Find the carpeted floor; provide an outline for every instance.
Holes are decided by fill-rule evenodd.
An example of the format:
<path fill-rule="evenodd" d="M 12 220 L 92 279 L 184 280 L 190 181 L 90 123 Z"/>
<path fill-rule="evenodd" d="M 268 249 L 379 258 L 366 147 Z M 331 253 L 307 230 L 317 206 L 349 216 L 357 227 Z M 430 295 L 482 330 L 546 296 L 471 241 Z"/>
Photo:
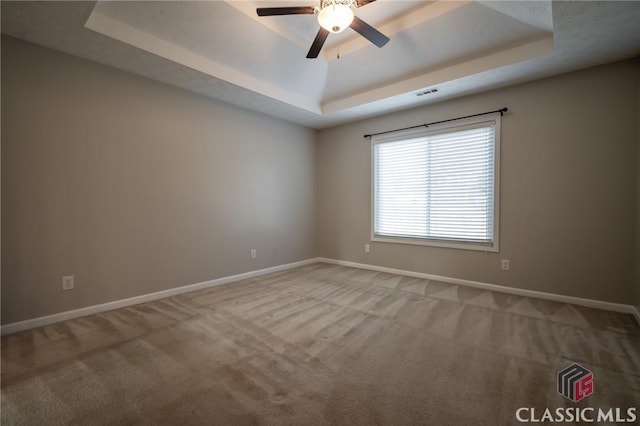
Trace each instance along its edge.
<path fill-rule="evenodd" d="M 325 264 L 313 265 L 31 330 L 2 337 L 1 425 L 107 424 L 310 425 L 502 425 L 517 424 L 515 412 L 518 407 L 550 408 L 565 407 L 640 407 L 640 330 L 631 316 L 401 276 Z M 556 392 L 556 373 L 576 361 L 594 375 L 594 393 L 575 404 Z"/>

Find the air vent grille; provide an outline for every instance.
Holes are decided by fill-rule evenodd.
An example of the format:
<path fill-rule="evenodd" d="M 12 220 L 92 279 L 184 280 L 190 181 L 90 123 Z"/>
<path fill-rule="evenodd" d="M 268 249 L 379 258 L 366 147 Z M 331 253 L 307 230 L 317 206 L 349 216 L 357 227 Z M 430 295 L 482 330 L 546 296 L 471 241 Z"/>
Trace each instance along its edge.
<path fill-rule="evenodd" d="M 438 92 L 440 90 L 437 88 L 432 88 L 434 89 L 430 89 L 426 90 L 416 93 L 416 96 L 422 96 Z"/>

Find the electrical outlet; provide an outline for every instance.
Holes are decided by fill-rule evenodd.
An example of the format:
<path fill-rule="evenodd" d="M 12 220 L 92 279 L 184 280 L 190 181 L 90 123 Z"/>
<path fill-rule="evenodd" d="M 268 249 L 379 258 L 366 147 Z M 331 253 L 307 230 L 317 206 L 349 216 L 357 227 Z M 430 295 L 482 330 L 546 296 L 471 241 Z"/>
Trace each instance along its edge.
<path fill-rule="evenodd" d="M 72 275 L 68 276 L 63 276 L 62 279 L 62 290 L 70 290 L 74 289 L 74 277 L 75 276 Z"/>
<path fill-rule="evenodd" d="M 251 249 L 250 254 L 250 258 L 252 259 L 256 259 L 257 255 L 256 249 Z"/>
<path fill-rule="evenodd" d="M 501 262 L 501 269 L 504 271 L 509 271 L 510 269 L 510 260 L 508 259 L 502 259 Z"/>
<path fill-rule="evenodd" d="M 365 244 L 364 247 L 364 249 L 365 253 L 369 253 L 370 251 L 370 246 L 369 244 Z"/>

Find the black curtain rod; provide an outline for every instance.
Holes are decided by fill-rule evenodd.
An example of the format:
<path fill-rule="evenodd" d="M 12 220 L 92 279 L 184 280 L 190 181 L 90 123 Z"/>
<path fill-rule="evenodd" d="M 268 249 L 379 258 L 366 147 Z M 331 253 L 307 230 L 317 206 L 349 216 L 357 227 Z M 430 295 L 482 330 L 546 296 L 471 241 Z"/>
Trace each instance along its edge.
<path fill-rule="evenodd" d="M 423 124 L 392 130 L 386 131 L 370 134 L 365 134 L 363 138 L 368 138 L 373 136 L 395 132 L 399 131 L 412 129 L 422 127 L 428 127 L 431 125 L 433 125 L 453 121 L 463 119 L 479 116 L 490 114 L 494 113 L 499 112 L 501 116 L 509 109 L 505 107 L 500 109 L 471 115 L 460 117 L 444 120 Z"/>

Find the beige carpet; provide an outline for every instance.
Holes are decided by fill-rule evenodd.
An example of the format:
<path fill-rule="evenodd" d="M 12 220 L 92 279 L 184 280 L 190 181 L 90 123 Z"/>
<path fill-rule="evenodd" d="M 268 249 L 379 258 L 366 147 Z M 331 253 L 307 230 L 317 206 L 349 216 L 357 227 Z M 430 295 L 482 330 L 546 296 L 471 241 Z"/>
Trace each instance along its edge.
<path fill-rule="evenodd" d="M 519 407 L 553 408 L 564 407 L 627 408 L 640 405 L 640 330 L 631 316 L 436 282 L 326 264 L 314 265 L 22 332 L 2 338 L 1 425 L 108 424 L 335 425 L 516 425 L 515 410 Z M 556 392 L 556 373 L 576 361 L 594 373 L 594 393 L 576 404 Z"/>

